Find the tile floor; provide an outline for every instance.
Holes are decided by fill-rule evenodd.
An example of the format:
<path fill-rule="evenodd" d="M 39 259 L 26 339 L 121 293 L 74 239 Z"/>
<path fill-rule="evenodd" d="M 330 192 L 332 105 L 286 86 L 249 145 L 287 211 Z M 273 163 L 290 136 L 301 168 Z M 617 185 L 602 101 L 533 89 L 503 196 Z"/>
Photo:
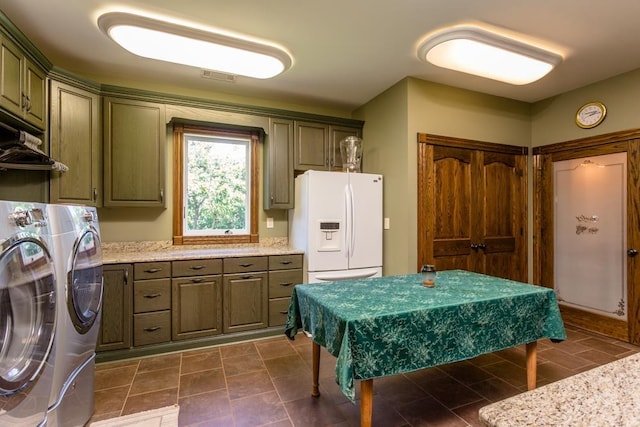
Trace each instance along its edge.
<path fill-rule="evenodd" d="M 311 342 L 302 333 L 290 342 L 285 336 L 144 358 L 100 364 L 96 367 L 94 421 L 175 404 L 180 404 L 179 426 L 269 427 L 359 426 L 359 406 L 351 403 L 342 395 L 334 380 L 335 358 L 322 349 L 320 374 L 320 398 L 311 398 Z M 523 346 L 482 356 L 466 361 L 374 380 L 373 425 L 386 427 L 427 426 L 478 426 L 478 408 L 526 390 L 525 354 Z M 640 348 L 573 328 L 567 327 L 568 340 L 557 345 L 544 340 L 538 344 L 538 385 L 549 383 L 638 352 Z"/>

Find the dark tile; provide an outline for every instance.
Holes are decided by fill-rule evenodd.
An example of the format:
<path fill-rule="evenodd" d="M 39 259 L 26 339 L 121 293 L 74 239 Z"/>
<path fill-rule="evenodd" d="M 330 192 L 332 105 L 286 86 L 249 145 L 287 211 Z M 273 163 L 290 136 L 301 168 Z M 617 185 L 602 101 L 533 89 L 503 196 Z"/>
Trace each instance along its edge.
<path fill-rule="evenodd" d="M 479 420 L 479 416 L 478 411 L 483 407 L 491 403 L 491 402 L 484 400 L 476 402 L 454 409 L 453 411 L 456 415 L 466 421 L 470 426 L 475 427 L 484 427 L 484 424 Z"/>
<path fill-rule="evenodd" d="M 403 375 L 395 375 L 387 377 L 378 378 L 373 381 L 373 393 L 381 397 L 393 407 L 424 398 L 425 396 L 425 391 Z"/>
<path fill-rule="evenodd" d="M 226 390 L 218 390 L 188 397 L 178 399 L 178 403 L 180 407 L 179 416 L 179 426 L 185 426 L 200 423 L 205 423 L 201 425 L 222 426 L 233 426 L 233 424 L 225 424 L 230 420 L 232 421 L 230 404 Z M 212 420 L 220 421 L 214 423 Z"/>
<path fill-rule="evenodd" d="M 610 342 L 604 340 L 599 338 L 592 337 L 585 340 L 581 341 L 581 343 L 592 348 L 612 355 L 616 355 L 627 352 L 628 350 L 626 347 Z"/>
<path fill-rule="evenodd" d="M 129 391 L 130 385 L 102 390 L 96 390 L 94 393 L 94 415 L 98 415 L 117 412 L 119 414 L 123 408 Z"/>
<path fill-rule="evenodd" d="M 520 393 L 520 389 L 498 378 L 492 377 L 484 381 L 469 385 L 470 388 L 490 402 L 495 402 L 515 395 Z"/>
<path fill-rule="evenodd" d="M 446 407 L 451 409 L 484 399 L 481 396 L 465 385 L 452 378 L 443 378 L 431 382 L 427 391 L 429 394 L 440 402 Z"/>
<path fill-rule="evenodd" d="M 307 376 L 293 375 L 276 377 L 271 379 L 280 397 L 283 402 L 299 399 L 304 396 L 309 396 L 312 389 L 311 373 Z"/>
<path fill-rule="evenodd" d="M 226 345 L 220 347 L 221 359 L 234 358 L 240 356 L 259 357 L 257 350 L 253 342 L 245 342 L 243 343 Z"/>
<path fill-rule="evenodd" d="M 220 352 L 218 349 L 192 353 L 184 353 L 182 357 L 181 373 L 182 375 L 194 372 L 220 368 L 222 368 L 222 362 Z"/>
<path fill-rule="evenodd" d="M 390 405 L 381 399 L 374 399 L 372 413 L 372 426 L 397 427 L 404 427 L 408 426 L 407 421 Z M 360 411 L 361 407 L 360 407 L 359 401 L 354 404 L 350 402 L 346 402 L 339 405 L 336 408 L 347 420 L 348 425 L 353 426 L 359 426 L 361 417 Z"/>
<path fill-rule="evenodd" d="M 231 400 L 242 398 L 257 394 L 274 391 L 274 386 L 271 379 L 266 370 L 261 370 L 233 376 L 227 378 L 227 384 L 230 401 Z"/>
<path fill-rule="evenodd" d="M 264 341 L 257 341 L 255 345 L 258 351 L 263 359 L 270 359 L 278 357 L 287 356 L 291 356 L 296 355 L 296 351 L 287 338 L 283 336 L 282 338 Z"/>
<path fill-rule="evenodd" d="M 483 381 L 491 377 L 491 375 L 486 371 L 467 361 L 464 361 L 452 364 L 441 367 L 441 370 L 445 372 L 463 384 L 467 385 Z"/>
<path fill-rule="evenodd" d="M 545 362 L 537 366 L 537 373 L 538 379 L 545 378 L 552 382 L 556 381 L 575 375 L 575 371 L 559 365 L 553 362 Z"/>
<path fill-rule="evenodd" d="M 223 358 L 222 362 L 225 374 L 227 377 L 247 373 L 253 371 L 264 370 L 266 368 L 263 362 L 259 357 L 255 356 L 242 355 L 230 358 Z"/>
<path fill-rule="evenodd" d="M 295 354 L 293 355 L 274 358 L 264 360 L 264 363 L 271 377 L 276 378 L 282 376 L 292 375 L 295 374 L 311 378 L 312 372 L 311 368 L 304 361 L 299 355 Z"/>
<path fill-rule="evenodd" d="M 95 390 L 100 390 L 128 385 L 129 386 L 132 382 L 137 370 L 137 363 L 136 365 L 132 365 L 108 369 L 103 369 L 95 371 L 95 385 L 94 383 Z"/>
<path fill-rule="evenodd" d="M 151 410 L 173 405 L 177 403 L 178 399 L 177 395 L 178 391 L 177 387 L 175 388 L 167 389 L 140 394 L 128 397 L 124 408 L 122 414 L 123 415 L 131 414 L 143 411 Z"/>
<path fill-rule="evenodd" d="M 619 359 L 617 357 L 601 351 L 594 349 L 589 349 L 579 353 L 577 355 L 582 358 L 590 361 L 599 365 L 601 365 L 612 362 Z"/>
<path fill-rule="evenodd" d="M 483 368 L 498 378 L 502 379 L 515 387 L 526 386 L 527 382 L 527 375 L 526 368 L 505 360 L 505 361 L 488 365 Z"/>
<path fill-rule="evenodd" d="M 140 360 L 140 364 L 138 372 L 144 372 L 170 368 L 179 369 L 180 367 L 181 353 L 177 353 L 175 354 L 171 354 L 165 355 L 146 358 Z"/>
<path fill-rule="evenodd" d="M 553 348 L 539 352 L 539 354 L 544 355 L 545 359 L 553 362 L 570 369 L 576 370 L 582 367 L 592 364 L 592 362 L 576 355 L 572 355 L 565 352 L 557 348 Z"/>
<path fill-rule="evenodd" d="M 321 396 L 317 398 L 311 397 L 288 402 L 284 404 L 294 426 L 319 427 L 332 425 L 347 421 L 345 417 L 337 408 L 333 402 Z M 353 405 L 350 401 L 348 405 Z"/>
<path fill-rule="evenodd" d="M 447 408 L 431 397 L 427 397 L 396 408 L 399 414 L 412 426 L 427 426 L 450 427 L 466 427 L 467 423 Z"/>
<path fill-rule="evenodd" d="M 230 401 L 236 427 L 253 427 L 274 422 L 288 419 L 287 412 L 275 391 Z"/>
<path fill-rule="evenodd" d="M 135 377 L 131 386 L 130 394 L 132 395 L 173 388 L 178 388 L 179 380 L 179 369 L 173 368 L 167 368 L 169 369 L 164 369 L 139 373 Z"/>
<path fill-rule="evenodd" d="M 106 369 L 111 369 L 124 367 L 137 366 L 139 365 L 139 359 L 132 359 L 130 360 L 124 360 L 120 361 L 108 362 L 96 363 L 95 370 L 98 371 Z"/>
<path fill-rule="evenodd" d="M 219 368 L 205 371 L 201 371 L 180 376 L 179 395 L 180 398 L 192 395 L 221 389 L 225 389 L 226 385 L 223 369 Z"/>

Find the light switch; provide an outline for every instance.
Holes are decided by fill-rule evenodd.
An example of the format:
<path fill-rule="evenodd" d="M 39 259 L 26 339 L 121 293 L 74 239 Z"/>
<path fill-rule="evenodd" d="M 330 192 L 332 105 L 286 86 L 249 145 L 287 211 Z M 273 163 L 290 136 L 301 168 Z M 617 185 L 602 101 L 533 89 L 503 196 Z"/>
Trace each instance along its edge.
<path fill-rule="evenodd" d="M 266 220 L 266 227 L 269 228 L 274 228 L 274 222 L 273 218 L 269 218 L 269 216 Z"/>
<path fill-rule="evenodd" d="M 390 219 L 388 218 L 384 218 L 384 229 L 390 229 Z"/>

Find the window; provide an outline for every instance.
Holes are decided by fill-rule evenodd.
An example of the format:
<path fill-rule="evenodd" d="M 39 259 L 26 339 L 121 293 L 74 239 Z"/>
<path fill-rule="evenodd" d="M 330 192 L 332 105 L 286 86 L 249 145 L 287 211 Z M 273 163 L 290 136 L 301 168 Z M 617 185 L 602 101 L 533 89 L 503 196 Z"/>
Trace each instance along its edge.
<path fill-rule="evenodd" d="M 233 130 L 204 126 L 195 126 L 183 124 L 174 124 L 174 244 L 225 243 L 246 243 L 258 241 L 257 228 L 257 145 L 260 135 L 255 131 Z"/>

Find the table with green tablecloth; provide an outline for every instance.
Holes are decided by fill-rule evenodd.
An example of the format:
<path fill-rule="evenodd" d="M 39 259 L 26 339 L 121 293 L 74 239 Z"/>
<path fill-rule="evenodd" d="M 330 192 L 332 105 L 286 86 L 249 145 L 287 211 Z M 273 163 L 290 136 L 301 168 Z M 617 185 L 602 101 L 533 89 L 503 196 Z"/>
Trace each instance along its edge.
<path fill-rule="evenodd" d="M 319 346 L 325 347 L 329 353 L 337 357 L 336 378 L 342 391 L 352 402 L 355 398 L 354 380 L 361 380 L 361 423 L 370 426 L 372 398 L 372 379 L 380 377 L 409 372 L 429 367 L 463 360 L 526 343 L 527 353 L 527 377 L 529 389 L 535 387 L 536 341 L 545 337 L 557 341 L 567 339 L 554 291 L 547 288 L 460 270 L 438 271 L 435 288 L 424 287 L 419 274 L 402 275 L 314 284 L 296 285 L 292 293 L 285 333 L 292 340 L 300 329 L 310 332 L 313 342 L 313 395 L 318 396 Z"/>

